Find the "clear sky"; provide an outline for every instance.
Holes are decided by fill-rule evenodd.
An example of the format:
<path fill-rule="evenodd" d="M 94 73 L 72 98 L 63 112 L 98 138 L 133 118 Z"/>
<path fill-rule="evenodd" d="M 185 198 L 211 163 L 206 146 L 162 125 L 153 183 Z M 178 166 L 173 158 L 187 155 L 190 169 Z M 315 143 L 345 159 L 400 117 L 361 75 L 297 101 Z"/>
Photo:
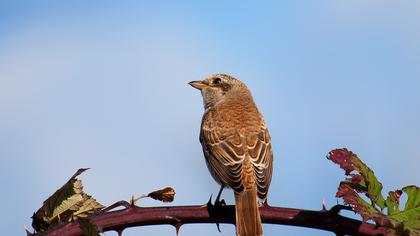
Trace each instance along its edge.
<path fill-rule="evenodd" d="M 325 158 L 329 150 L 339 147 L 347 147 L 358 154 L 375 172 L 384 185 L 384 193 L 409 184 L 420 185 L 420 1 L 266 1 L 198 1 L 194 2 L 144 1 L 0 1 L 0 172 L 2 209 L 0 231 L 2 235 L 24 235 L 23 224 L 30 225 L 32 213 L 81 166 L 93 168 L 81 176 L 88 192 L 104 205 L 167 186 L 175 187 L 177 194 L 172 205 L 203 204 L 219 189 L 206 169 L 198 137 L 203 108 L 200 93 L 187 85 L 189 81 L 201 79 L 212 73 L 228 73 L 244 81 L 251 90 L 271 132 L 275 156 L 274 174 L 269 196 L 270 205 L 319 210 L 324 198 L 329 207 L 336 203 L 335 192 L 344 172 Z M 218 233 L 215 225 L 183 225 L 179 235 L 234 235 L 234 225 L 222 225 L 222 234 Z M 334 235 L 324 231 L 265 224 L 265 235 Z M 174 228 L 169 226 L 152 226 L 128 229 L 125 235 L 174 235 Z M 230 205 L 233 201 L 232 191 L 225 191 L 223 196 Z M 146 199 L 140 205 L 164 205 Z"/>

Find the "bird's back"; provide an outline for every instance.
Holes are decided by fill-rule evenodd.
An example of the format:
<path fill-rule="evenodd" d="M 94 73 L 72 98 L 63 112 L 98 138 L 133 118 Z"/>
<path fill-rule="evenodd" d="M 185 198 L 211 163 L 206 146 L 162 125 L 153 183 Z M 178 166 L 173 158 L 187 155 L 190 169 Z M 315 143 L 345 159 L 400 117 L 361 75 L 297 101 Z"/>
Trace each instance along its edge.
<path fill-rule="evenodd" d="M 221 102 L 206 110 L 202 121 L 200 138 L 209 168 L 214 178 L 220 183 L 232 188 L 237 191 L 242 191 L 244 182 L 258 182 L 258 196 L 260 200 L 264 201 L 268 190 L 268 186 L 271 182 L 272 154 L 269 134 L 262 116 L 259 112 L 252 98 L 250 99 L 232 99 Z M 230 169 L 240 169 L 248 174 L 238 173 L 234 176 L 225 175 L 222 170 L 216 171 L 224 166 Z"/>

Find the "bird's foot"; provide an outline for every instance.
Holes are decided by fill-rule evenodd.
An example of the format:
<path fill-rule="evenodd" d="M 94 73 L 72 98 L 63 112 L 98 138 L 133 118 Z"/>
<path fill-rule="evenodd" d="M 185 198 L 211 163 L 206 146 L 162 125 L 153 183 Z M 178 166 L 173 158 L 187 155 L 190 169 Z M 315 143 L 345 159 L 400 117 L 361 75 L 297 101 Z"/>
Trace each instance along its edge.
<path fill-rule="evenodd" d="M 219 200 L 220 196 L 215 200 L 214 205 L 211 204 L 212 200 L 212 195 L 211 195 L 207 204 L 210 207 L 221 207 L 226 206 L 226 204 L 224 200 L 225 199 Z M 220 234 L 221 233 L 220 224 L 219 222 L 216 222 L 217 230 L 218 230 Z"/>
<path fill-rule="evenodd" d="M 215 202 L 214 200 L 214 205 L 212 205 L 218 207 L 221 206 L 225 206 L 227 205 L 224 199 L 221 199 L 220 201 L 220 197 L 218 198 L 216 198 Z M 207 204 L 210 205 L 212 204 L 212 195 L 211 195 Z"/>
<path fill-rule="evenodd" d="M 226 203 L 224 199 L 221 199 L 220 201 L 220 194 L 219 194 L 215 201 L 214 206 L 219 207 L 221 207 L 226 206 Z M 219 232 L 220 233 L 221 233 L 220 226 L 220 225 L 217 221 L 216 225 Z"/>
<path fill-rule="evenodd" d="M 215 206 L 226 206 L 226 203 L 224 199 L 219 200 L 221 199 L 216 199 L 214 203 Z"/>

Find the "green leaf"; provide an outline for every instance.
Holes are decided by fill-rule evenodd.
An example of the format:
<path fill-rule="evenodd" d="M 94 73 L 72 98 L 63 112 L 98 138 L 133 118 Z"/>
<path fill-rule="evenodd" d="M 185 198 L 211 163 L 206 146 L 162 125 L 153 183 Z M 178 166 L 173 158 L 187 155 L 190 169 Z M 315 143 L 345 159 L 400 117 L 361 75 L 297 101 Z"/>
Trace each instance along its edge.
<path fill-rule="evenodd" d="M 416 186 L 406 186 L 402 190 L 390 191 L 385 201 L 381 193 L 382 189 L 382 185 L 375 176 L 373 171 L 369 168 L 353 153 L 345 149 L 336 149 L 330 152 L 327 158 L 340 165 L 341 168 L 345 170 L 345 175 L 350 176 L 340 183 L 336 196 L 343 198 L 345 204 L 350 205 L 356 212 L 362 216 L 363 220 L 374 220 L 378 225 L 388 227 L 393 230 L 392 235 L 420 235 L 420 189 Z M 407 200 L 405 204 L 404 210 L 400 211 L 400 198 L 403 193 L 407 194 Z M 366 202 L 359 194 L 364 194 L 372 203 Z M 386 216 L 382 211 L 386 208 Z"/>
<path fill-rule="evenodd" d="M 80 227 L 82 231 L 84 236 L 100 236 L 100 235 L 96 226 L 97 225 L 92 224 L 89 220 L 85 218 L 82 218 L 78 220 L 79 222 L 79 227 Z"/>
<path fill-rule="evenodd" d="M 408 197 L 403 211 L 393 214 L 389 214 L 393 219 L 398 222 L 403 222 L 403 229 L 407 230 L 413 235 L 420 235 L 420 189 L 416 186 L 407 186 L 402 189 L 402 192 L 406 193 Z"/>
<path fill-rule="evenodd" d="M 398 190 L 396 191 L 390 191 L 386 200 L 387 210 L 387 214 L 390 215 L 397 214 L 400 212 L 399 205 L 399 200 L 402 193 L 402 191 Z"/>
<path fill-rule="evenodd" d="M 408 209 L 418 208 L 420 204 L 420 191 L 419 187 L 411 185 L 412 186 L 407 186 L 402 189 L 402 191 L 406 193 L 408 196 L 407 202 L 406 202 L 404 210 L 410 210 Z"/>

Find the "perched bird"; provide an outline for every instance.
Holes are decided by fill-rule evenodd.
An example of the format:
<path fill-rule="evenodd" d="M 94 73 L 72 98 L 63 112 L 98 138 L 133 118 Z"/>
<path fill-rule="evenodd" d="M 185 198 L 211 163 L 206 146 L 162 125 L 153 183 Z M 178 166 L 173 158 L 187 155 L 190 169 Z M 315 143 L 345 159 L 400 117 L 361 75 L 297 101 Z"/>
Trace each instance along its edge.
<path fill-rule="evenodd" d="M 202 120 L 201 126 L 200 139 L 207 165 L 213 177 L 221 186 L 216 202 L 218 205 L 221 192 L 225 186 L 233 189 L 235 195 L 236 211 L 236 233 L 240 236 L 253 236 L 262 235 L 262 228 L 258 205 L 266 203 L 267 195 L 272 176 L 273 157 L 270 136 L 264 120 L 256 105 L 250 92 L 245 84 L 231 76 L 224 74 L 214 74 L 201 81 L 193 81 L 188 84 L 201 91 L 204 102 L 205 111 Z"/>

